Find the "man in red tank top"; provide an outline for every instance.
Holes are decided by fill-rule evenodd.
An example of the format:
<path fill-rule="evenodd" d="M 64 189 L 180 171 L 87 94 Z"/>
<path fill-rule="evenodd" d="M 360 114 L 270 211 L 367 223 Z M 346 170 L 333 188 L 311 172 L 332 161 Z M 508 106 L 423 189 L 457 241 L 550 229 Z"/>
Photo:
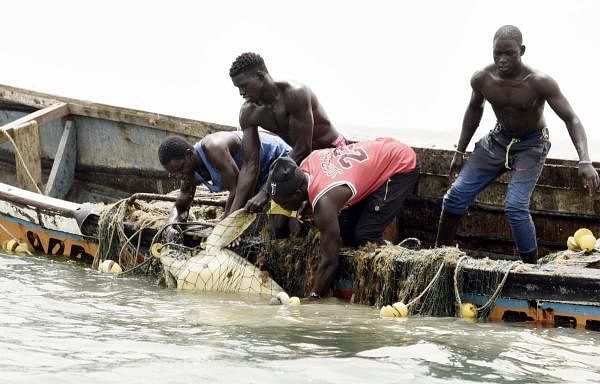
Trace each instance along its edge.
<path fill-rule="evenodd" d="M 318 150 L 312 152 L 298 167 L 292 159 L 285 157 L 279 158 L 272 164 L 267 186 L 274 201 L 288 210 L 298 210 L 306 200 L 310 203 L 306 210 L 312 210 L 314 221 L 321 233 L 320 244 L 320 261 L 316 271 L 311 294 L 311 298 L 317 298 L 327 293 L 339 263 L 338 252 L 341 238 L 345 245 L 360 246 L 369 242 L 384 245 L 383 232 L 398 212 L 408 194 L 414 190 L 419 174 L 416 155 L 412 148 L 391 138 L 382 138 L 374 140 L 362 141 L 343 147 Z M 304 217 L 308 212 L 300 212 Z"/>

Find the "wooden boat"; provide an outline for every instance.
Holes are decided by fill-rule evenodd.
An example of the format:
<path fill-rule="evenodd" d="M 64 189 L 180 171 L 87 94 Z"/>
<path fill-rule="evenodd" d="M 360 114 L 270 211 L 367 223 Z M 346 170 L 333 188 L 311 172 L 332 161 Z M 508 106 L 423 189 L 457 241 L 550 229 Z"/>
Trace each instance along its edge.
<path fill-rule="evenodd" d="M 228 126 L 76 100 L 0 85 L 0 183 L 0 242 L 15 237 L 27 243 L 36 252 L 50 256 L 76 259 L 89 263 L 97 251 L 98 243 L 94 233 L 94 203 L 110 203 L 137 193 L 163 194 L 177 187 L 160 165 L 155 151 L 166 135 L 179 134 L 192 142 L 211 132 L 235 129 Z M 526 272 L 511 272 L 491 318 L 497 320 L 547 320 L 550 324 L 583 326 L 600 330 L 600 269 L 591 258 L 589 263 L 564 269 L 557 275 L 556 268 L 536 267 Z M 600 234 L 600 195 L 587 196 L 581 188 L 575 161 L 548 159 L 532 198 L 532 209 L 541 255 L 565 249 L 566 238 L 580 227 L 589 227 L 595 234 Z M 417 191 L 385 235 L 394 242 L 407 237 L 417 237 L 428 247 L 434 240 L 442 197 L 448 187 L 447 170 L 452 151 L 416 147 L 422 171 Z M 462 222 L 457 237 L 460 247 L 473 257 L 515 257 L 512 236 L 503 212 L 503 199 L 507 179 L 501 178 L 482 193 Z M 342 267 L 338 284 L 340 296 L 350 296 L 352 288 L 348 283 L 354 271 Z M 474 303 L 483 303 L 486 298 L 465 280 L 464 294 Z M 475 258 L 463 267 L 467 275 L 485 270 Z M 286 281 L 278 281 L 285 289 Z"/>

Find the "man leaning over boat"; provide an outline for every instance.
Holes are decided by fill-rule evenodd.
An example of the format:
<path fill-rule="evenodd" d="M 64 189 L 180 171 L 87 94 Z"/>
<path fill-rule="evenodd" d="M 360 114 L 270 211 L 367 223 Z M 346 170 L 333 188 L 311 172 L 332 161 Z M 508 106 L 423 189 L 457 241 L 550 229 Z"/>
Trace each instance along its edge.
<path fill-rule="evenodd" d="M 259 155 L 258 126 L 279 136 L 293 148 L 289 156 L 298 164 L 315 149 L 332 148 L 345 145 L 347 140 L 335 129 L 313 91 L 305 85 L 284 81 L 276 81 L 271 77 L 261 56 L 255 53 L 248 52 L 240 55 L 232 64 L 229 72 L 232 81 L 245 101 L 240 109 L 239 122 L 244 135 L 242 143 L 244 158 L 231 210 L 236 210 L 245 206 L 250 211 L 259 211 L 267 202 L 269 197 L 266 191 L 261 191 L 250 199 L 250 195 L 255 188 L 256 179 L 259 173 Z"/>
<path fill-rule="evenodd" d="M 203 184 L 212 192 L 229 191 L 229 196 L 226 203 L 223 218 L 232 213 L 232 202 L 235 198 L 238 181 L 239 170 L 243 165 L 242 142 L 244 134 L 238 131 L 210 133 L 193 146 L 180 136 L 170 136 L 164 139 L 160 145 L 158 151 L 159 160 L 165 169 L 181 181 L 180 192 L 168 219 L 168 223 L 181 222 L 187 221 L 190 206 L 193 200 L 197 185 Z M 265 133 L 259 133 L 260 157 L 259 161 L 260 167 L 255 193 L 263 186 L 267 179 L 270 165 L 279 157 L 289 155 L 291 148 L 279 137 Z M 276 238 L 287 236 L 287 218 L 280 220 L 273 218 L 272 223 Z M 177 231 L 168 230 L 168 236 L 172 238 Z"/>
<path fill-rule="evenodd" d="M 600 179 L 590 160 L 585 131 L 579 119 L 553 78 L 524 64 L 521 59 L 525 51 L 520 30 L 514 26 L 509 25 L 499 28 L 493 39 L 493 63 L 474 74 L 471 79 L 472 93 L 464 118 L 459 141 L 450 168 L 450 178 L 458 176 L 444 197 L 437 236 L 436 245 L 452 245 L 460 218 L 479 192 L 506 171 L 510 174 L 505 201 L 505 211 L 519 255 L 524 262 L 537 263 L 537 250 L 536 231 L 529 210 L 530 198 L 542 170 L 550 145 L 543 110 L 546 102 L 564 122 L 579 156 L 579 175 L 590 196 L 600 188 Z M 491 104 L 497 119 L 496 127 L 475 144 L 475 148 L 463 168 L 465 151 L 481 120 L 486 99 Z"/>
<path fill-rule="evenodd" d="M 276 203 L 289 210 L 300 210 L 301 218 L 311 216 L 320 232 L 320 242 L 319 263 L 316 269 L 310 297 L 315 299 L 327 294 L 338 267 L 340 239 L 348 246 L 359 246 L 367 243 L 384 244 L 383 235 L 384 230 L 397 214 L 407 196 L 413 191 L 419 176 L 416 154 L 412 148 L 391 138 L 382 138 L 374 140 L 362 141 L 338 148 L 316 150 L 303 160 L 299 167 L 290 157 L 282 157 L 273 163 L 267 185 L 268 191 Z"/>

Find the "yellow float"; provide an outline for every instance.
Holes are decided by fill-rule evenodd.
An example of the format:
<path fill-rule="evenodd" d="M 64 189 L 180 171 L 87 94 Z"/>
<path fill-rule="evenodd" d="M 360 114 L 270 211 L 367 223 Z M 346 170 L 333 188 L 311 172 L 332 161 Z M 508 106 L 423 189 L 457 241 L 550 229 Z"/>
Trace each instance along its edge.
<path fill-rule="evenodd" d="M 402 302 L 397 302 L 393 304 L 392 303 L 392 308 L 397 312 L 397 316 L 395 317 L 407 317 L 408 315 L 408 309 L 407 305 Z"/>
<path fill-rule="evenodd" d="M 478 313 L 477 312 L 477 308 L 474 304 L 466 302 L 461 304 L 461 316 L 464 318 L 468 318 L 473 319 L 477 318 Z"/>
<path fill-rule="evenodd" d="M 105 260 L 104 262 L 100 264 L 98 268 L 99 272 L 108 273 L 114 273 L 112 274 L 121 273 L 122 269 L 119 264 L 115 262 L 112 260 Z"/>
<path fill-rule="evenodd" d="M 8 252 L 12 253 L 16 251 L 15 250 L 19 245 L 19 241 L 13 238 L 3 242 L 3 249 Z"/>
<path fill-rule="evenodd" d="M 165 249 L 163 245 L 159 243 L 153 243 L 150 248 L 151 255 L 156 258 L 160 258 L 163 253 L 164 253 Z"/>
<path fill-rule="evenodd" d="M 23 242 L 24 243 L 19 243 L 14 250 L 15 253 L 23 255 L 32 255 L 27 244 Z"/>
<path fill-rule="evenodd" d="M 577 244 L 581 247 L 580 241 L 583 236 L 589 235 L 593 236 L 593 234 L 589 229 L 585 228 L 580 228 L 575 232 L 573 236 Z"/>
<path fill-rule="evenodd" d="M 290 297 L 288 301 L 288 305 L 293 306 L 297 306 L 301 304 L 299 297 L 293 296 L 294 297 Z"/>
<path fill-rule="evenodd" d="M 382 306 L 380 310 L 380 317 L 384 318 L 399 317 L 408 317 L 408 307 L 402 302 L 396 302 L 395 304 Z"/>
<path fill-rule="evenodd" d="M 579 238 L 578 244 L 580 248 L 584 251 L 589 252 L 593 250 L 595 246 L 596 242 L 596 238 L 592 235 L 584 235 Z"/>
<path fill-rule="evenodd" d="M 397 311 L 390 305 L 384 305 L 386 306 L 382 306 L 380 310 L 380 317 L 383 318 L 387 318 L 396 317 Z"/>
<path fill-rule="evenodd" d="M 570 236 L 567 241 L 567 248 L 570 250 L 579 250 L 579 246 L 577 243 L 577 242 L 573 236 Z"/>

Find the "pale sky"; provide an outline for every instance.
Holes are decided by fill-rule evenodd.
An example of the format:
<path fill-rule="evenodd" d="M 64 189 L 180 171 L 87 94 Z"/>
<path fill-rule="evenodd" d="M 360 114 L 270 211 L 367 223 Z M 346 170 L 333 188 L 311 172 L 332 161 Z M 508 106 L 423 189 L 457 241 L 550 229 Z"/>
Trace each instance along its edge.
<path fill-rule="evenodd" d="M 237 126 L 238 113 L 242 100 L 229 79 L 228 68 L 237 55 L 246 51 L 255 51 L 263 56 L 273 77 L 305 83 L 314 90 L 333 122 L 342 132 L 355 137 L 394 136 L 410 145 L 450 148 L 457 142 L 463 116 L 470 94 L 469 79 L 474 72 L 492 61 L 492 35 L 503 24 L 515 24 L 522 30 L 527 48 L 524 62 L 554 77 L 586 127 L 592 160 L 600 160 L 600 109 L 594 95 L 600 87 L 598 64 L 600 41 L 599 2 L 593 1 L 393 1 L 178 1 L 116 1 L 112 0 L 64 1 L 20 1 L 3 4 L 3 38 L 0 44 L 0 83 L 69 97 Z M 549 157 L 577 158 L 563 122 L 547 106 L 546 115 L 553 146 Z M 490 130 L 495 120 L 490 105 L 486 110 L 476 138 Z"/>

